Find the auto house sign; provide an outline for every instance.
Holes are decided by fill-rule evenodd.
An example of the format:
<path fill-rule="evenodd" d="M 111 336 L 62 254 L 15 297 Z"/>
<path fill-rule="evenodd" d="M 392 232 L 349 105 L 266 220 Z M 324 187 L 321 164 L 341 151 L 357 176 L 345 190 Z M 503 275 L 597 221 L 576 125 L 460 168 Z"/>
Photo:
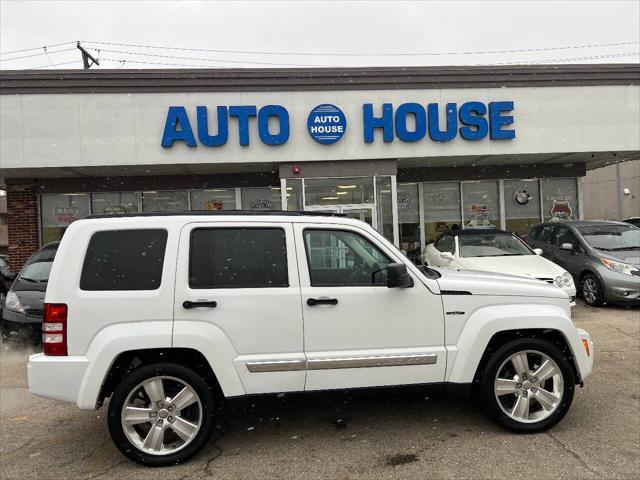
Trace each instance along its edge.
<path fill-rule="evenodd" d="M 395 141 L 411 143 L 416 142 L 449 142 L 458 138 L 464 141 L 479 141 L 487 138 L 491 141 L 513 140 L 516 136 L 513 113 L 515 106 L 512 100 L 488 102 L 470 101 L 459 104 L 451 102 L 445 104 L 408 102 L 395 106 L 391 103 L 363 103 L 359 118 L 349 119 L 340 107 L 332 103 L 319 104 L 310 110 L 306 119 L 308 134 L 315 142 L 327 146 L 337 143 L 348 134 L 347 124 L 354 121 L 360 122 L 362 127 L 362 143 L 369 144 L 378 142 L 389 143 Z M 212 107 L 200 105 L 193 110 L 181 105 L 168 106 L 160 146 L 169 149 L 181 143 L 191 147 L 218 148 L 235 141 L 244 148 L 256 142 L 275 147 L 286 144 L 290 140 L 292 117 L 284 105 L 219 105 Z M 258 138 L 251 138 L 251 124 L 257 124 Z"/>

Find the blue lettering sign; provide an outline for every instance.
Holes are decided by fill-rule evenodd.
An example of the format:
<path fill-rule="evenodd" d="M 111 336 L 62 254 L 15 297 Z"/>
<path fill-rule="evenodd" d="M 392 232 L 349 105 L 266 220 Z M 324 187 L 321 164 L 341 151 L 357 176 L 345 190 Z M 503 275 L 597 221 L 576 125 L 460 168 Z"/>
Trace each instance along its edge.
<path fill-rule="evenodd" d="M 462 104 L 459 110 L 459 119 L 462 126 L 459 131 L 462 138 L 466 140 L 474 141 L 484 139 L 488 132 L 488 123 L 486 118 L 487 108 L 483 102 L 472 101 Z"/>
<path fill-rule="evenodd" d="M 399 106 L 395 114 L 395 126 L 396 134 L 401 141 L 410 142 L 414 142 L 423 139 L 426 134 L 427 126 L 426 112 L 423 106 L 417 103 L 406 103 Z M 409 131 L 407 128 L 407 115 L 414 115 L 415 127 L 413 131 Z"/>
<path fill-rule="evenodd" d="M 382 117 L 377 118 L 373 116 L 373 105 L 369 103 L 370 104 L 363 104 L 363 121 L 364 139 L 365 143 L 372 143 L 374 140 L 374 129 L 379 128 L 383 128 L 383 142 L 392 142 L 394 138 L 393 125 L 393 106 L 389 103 L 384 103 L 382 106 Z"/>
<path fill-rule="evenodd" d="M 256 106 L 231 106 L 229 109 L 229 115 L 238 118 L 239 134 L 239 142 L 241 146 L 248 146 L 250 142 L 249 135 L 249 117 L 256 117 Z"/>
<path fill-rule="evenodd" d="M 190 147 L 195 147 L 196 143 L 192 129 L 184 106 L 171 106 L 169 108 L 165 124 L 161 145 L 166 148 L 172 147 L 175 141 L 183 141 Z"/>
<path fill-rule="evenodd" d="M 511 112 L 514 108 L 514 101 L 502 101 L 498 102 L 489 102 L 489 114 L 490 138 L 496 140 L 511 139 L 515 138 L 515 130 L 502 130 L 502 126 L 513 124 L 513 116 L 509 115 L 502 115 L 503 112 Z"/>
<path fill-rule="evenodd" d="M 213 136 L 209 134 L 207 107 L 205 106 L 197 106 L 197 115 L 198 137 L 199 141 L 202 145 L 214 147 L 225 145 L 228 139 L 228 129 L 227 106 L 217 106 L 217 135 Z"/>
<path fill-rule="evenodd" d="M 312 109 L 307 119 L 307 126 L 310 136 L 317 142 L 323 144 L 331 144 L 336 142 L 343 136 L 346 131 L 347 122 L 344 113 L 337 106 L 330 104 L 321 104 Z"/>
<path fill-rule="evenodd" d="M 286 143 L 289 137 L 290 128 L 289 123 L 289 116 L 288 112 L 284 107 L 277 105 L 268 105 L 261 108 L 258 113 L 258 119 L 259 135 L 262 142 L 267 145 L 280 145 Z M 271 134 L 269 131 L 269 117 L 274 117 L 278 119 L 279 125 L 279 130 L 277 134 Z"/>
<path fill-rule="evenodd" d="M 441 132 L 439 125 L 439 120 L 438 103 L 432 103 L 428 105 L 429 135 L 432 140 L 438 142 L 443 142 L 452 140 L 457 135 L 457 105 L 454 103 L 446 103 L 446 130 Z"/>

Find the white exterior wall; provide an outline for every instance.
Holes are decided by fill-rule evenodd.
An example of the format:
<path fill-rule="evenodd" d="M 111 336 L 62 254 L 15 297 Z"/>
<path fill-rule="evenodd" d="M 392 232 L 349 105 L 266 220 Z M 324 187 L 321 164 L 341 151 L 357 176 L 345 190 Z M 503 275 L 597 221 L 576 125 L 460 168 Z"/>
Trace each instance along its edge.
<path fill-rule="evenodd" d="M 553 87 L 364 91 L 205 93 L 61 94 L 0 95 L 0 168 L 54 167 L 265 162 L 396 158 L 507 154 L 617 151 L 640 150 L 640 86 L 569 86 Z M 487 103 L 494 101 L 514 101 L 514 124 L 505 128 L 517 130 L 514 140 L 495 140 L 465 141 L 458 136 L 452 141 L 438 144 L 427 138 L 415 143 L 401 142 L 383 143 L 381 129 L 377 129 L 375 143 L 365 144 L 363 139 L 362 104 L 373 103 L 375 116 L 380 115 L 382 103 L 392 103 L 395 108 L 405 102 L 429 103 L 438 102 L 443 112 L 446 102 L 462 103 L 473 100 Z M 206 105 L 212 113 L 217 105 L 255 105 L 259 108 L 269 104 L 283 105 L 289 110 L 291 130 L 288 142 L 280 146 L 266 146 L 259 140 L 256 117 L 250 120 L 250 147 L 239 146 L 237 118 L 229 119 L 229 139 L 226 145 L 215 148 L 201 146 L 190 148 L 180 141 L 167 150 L 160 146 L 169 105 L 184 105 L 187 109 L 193 130 L 197 134 L 195 107 Z M 307 133 L 307 116 L 312 108 L 323 103 L 332 103 L 343 110 L 347 118 L 346 135 L 334 145 L 317 144 Z M 210 127 L 211 133 L 216 131 L 215 124 Z"/>

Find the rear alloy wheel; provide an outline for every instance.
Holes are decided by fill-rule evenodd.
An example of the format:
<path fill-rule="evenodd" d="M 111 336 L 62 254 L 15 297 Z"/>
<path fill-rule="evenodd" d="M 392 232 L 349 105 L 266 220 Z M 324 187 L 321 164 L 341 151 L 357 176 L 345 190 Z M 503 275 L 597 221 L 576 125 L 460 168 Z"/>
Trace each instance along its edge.
<path fill-rule="evenodd" d="M 561 350 L 553 344 L 543 339 L 532 338 L 512 341 L 500 348 L 489 361 L 483 376 L 481 388 L 484 406 L 492 418 L 508 429 L 519 432 L 532 432 L 544 430 L 554 425 L 564 417 L 572 402 L 574 390 L 574 383 L 572 367 Z"/>
<path fill-rule="evenodd" d="M 125 378 L 122 384 L 118 386 L 109 404 L 109 428 L 113 439 L 118 447 L 126 456 L 139 463 L 152 466 L 160 466 L 181 463 L 199 451 L 206 442 L 213 427 L 213 400 L 210 389 L 200 376 L 188 369 L 179 365 L 167 364 L 156 364 L 141 368 Z"/>
<path fill-rule="evenodd" d="M 583 278 L 581 282 L 581 289 L 583 298 L 588 305 L 593 306 L 601 306 L 604 302 L 604 296 L 602 288 L 599 281 L 595 276 L 591 274 L 586 274 Z"/>

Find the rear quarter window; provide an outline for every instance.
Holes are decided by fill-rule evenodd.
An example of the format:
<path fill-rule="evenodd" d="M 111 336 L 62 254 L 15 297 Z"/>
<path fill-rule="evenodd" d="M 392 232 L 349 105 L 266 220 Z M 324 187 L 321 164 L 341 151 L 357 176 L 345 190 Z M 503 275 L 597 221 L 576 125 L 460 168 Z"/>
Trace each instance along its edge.
<path fill-rule="evenodd" d="M 97 232 L 92 235 L 88 246 L 83 265 L 80 282 L 80 289 L 87 291 L 110 291 L 153 290 L 158 289 L 161 283 L 167 238 L 167 231 L 160 229 L 139 229 L 135 230 L 117 230 Z"/>

